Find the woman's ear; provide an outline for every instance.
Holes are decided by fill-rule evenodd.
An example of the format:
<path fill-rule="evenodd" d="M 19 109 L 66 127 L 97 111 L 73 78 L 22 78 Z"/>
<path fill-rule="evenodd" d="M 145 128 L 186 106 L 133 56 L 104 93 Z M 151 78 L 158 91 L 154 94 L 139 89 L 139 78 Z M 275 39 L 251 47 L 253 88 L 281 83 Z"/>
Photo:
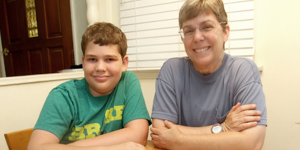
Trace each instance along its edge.
<path fill-rule="evenodd" d="M 228 24 L 227 24 L 225 29 L 224 32 L 224 38 L 223 43 L 224 43 L 228 40 L 230 32 L 230 28 Z"/>
<path fill-rule="evenodd" d="M 125 55 L 122 61 L 122 72 L 125 72 L 126 71 L 128 67 L 129 59 L 127 55 Z"/>

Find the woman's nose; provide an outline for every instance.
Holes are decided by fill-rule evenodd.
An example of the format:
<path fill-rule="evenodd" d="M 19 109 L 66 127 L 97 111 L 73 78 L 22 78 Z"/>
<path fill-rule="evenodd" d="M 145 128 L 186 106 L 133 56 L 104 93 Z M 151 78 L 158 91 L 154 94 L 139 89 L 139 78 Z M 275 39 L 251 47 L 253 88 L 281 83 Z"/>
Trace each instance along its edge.
<path fill-rule="evenodd" d="M 198 29 L 196 29 L 194 35 L 193 34 L 194 38 L 193 36 L 194 42 L 199 42 L 205 39 L 204 38 L 203 32 L 202 32 Z"/>

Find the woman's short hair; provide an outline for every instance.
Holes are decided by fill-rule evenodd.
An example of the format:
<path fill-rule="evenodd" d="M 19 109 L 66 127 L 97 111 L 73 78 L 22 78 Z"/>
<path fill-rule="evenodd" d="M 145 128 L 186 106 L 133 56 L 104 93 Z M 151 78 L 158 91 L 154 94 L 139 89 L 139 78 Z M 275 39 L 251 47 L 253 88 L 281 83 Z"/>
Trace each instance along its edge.
<path fill-rule="evenodd" d="M 199 14 L 204 13 L 210 13 L 210 12 L 214 13 L 216 17 L 219 22 L 227 22 L 221 25 L 224 31 L 226 29 L 226 25 L 228 22 L 227 18 L 227 14 L 224 8 L 224 5 L 222 0 L 186 0 L 182 7 L 181 8 L 179 14 L 179 26 L 181 30 L 183 27 L 183 22 L 184 22 L 193 18 L 197 17 Z"/>
<path fill-rule="evenodd" d="M 98 22 L 94 24 L 90 26 L 89 26 L 85 32 L 82 37 L 81 46 L 83 54 L 84 56 L 85 54 L 86 46 L 87 46 L 89 42 L 93 42 L 95 44 L 99 44 L 100 46 L 105 45 L 113 44 L 117 44 L 119 48 L 119 52 L 121 55 L 123 59 L 126 54 L 127 50 L 127 40 L 125 35 L 119 28 L 114 25 L 110 23 L 102 22 Z"/>

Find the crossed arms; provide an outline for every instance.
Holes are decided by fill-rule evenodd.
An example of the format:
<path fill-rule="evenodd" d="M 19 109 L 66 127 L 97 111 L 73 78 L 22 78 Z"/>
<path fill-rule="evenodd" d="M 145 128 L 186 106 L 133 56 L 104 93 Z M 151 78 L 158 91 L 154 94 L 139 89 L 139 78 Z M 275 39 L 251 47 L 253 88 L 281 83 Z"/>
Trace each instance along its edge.
<path fill-rule="evenodd" d="M 263 145 L 264 141 L 266 126 L 264 125 L 257 125 L 257 121 L 261 120 L 260 116 L 261 112 L 257 110 L 252 110 L 257 106 L 253 104 L 246 105 L 240 106 L 239 102 L 237 105 L 233 107 L 227 116 L 225 122 L 229 125 L 232 130 L 228 132 L 223 132 L 215 134 L 211 133 L 211 126 L 201 127 L 190 127 L 178 125 L 169 121 L 153 118 L 153 126 L 151 129 L 152 133 L 151 134 L 153 144 L 157 147 L 167 149 L 177 149 L 184 150 L 182 149 L 192 150 L 196 149 L 199 150 L 203 149 L 218 150 L 226 150 L 257 149 L 261 149 Z"/>

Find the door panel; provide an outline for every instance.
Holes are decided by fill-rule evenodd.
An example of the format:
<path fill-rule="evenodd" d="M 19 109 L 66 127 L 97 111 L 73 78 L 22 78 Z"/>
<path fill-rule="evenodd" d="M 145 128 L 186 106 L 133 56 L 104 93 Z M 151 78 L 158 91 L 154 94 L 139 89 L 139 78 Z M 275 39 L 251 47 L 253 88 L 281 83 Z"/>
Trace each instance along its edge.
<path fill-rule="evenodd" d="M 29 75 L 34 74 L 55 73 L 61 70 L 70 68 L 70 66 L 74 64 L 73 47 L 71 21 L 70 4 L 69 0 L 35 0 L 35 10 L 31 11 L 33 7 L 26 7 L 26 0 L 0 0 L 0 19 L 4 21 L 0 22 L 3 49 L 6 48 L 10 50 L 8 56 L 4 56 L 6 75 L 7 76 Z M 38 37 L 29 37 L 32 22 L 26 18 L 26 11 L 28 16 L 35 16 L 32 12 L 36 13 L 36 17 L 31 17 L 37 20 Z M 33 2 L 34 0 L 28 0 Z"/>
<path fill-rule="evenodd" d="M 21 24 L 20 20 L 20 16 L 18 15 L 20 11 L 18 8 L 18 4 L 17 1 L 11 1 L 7 3 L 7 19 L 9 28 L 9 35 L 10 43 L 20 43 L 21 41 L 21 34 L 20 34 L 22 30 L 20 28 L 20 24 Z"/>
<path fill-rule="evenodd" d="M 20 75 L 24 75 L 26 74 L 25 67 L 26 69 L 25 64 L 26 64 L 24 58 L 25 58 L 23 52 L 24 51 L 13 51 L 15 52 L 11 52 L 11 57 L 12 57 L 11 61 L 12 59 L 11 64 L 13 69 L 13 73 L 17 76 Z M 19 66 L 17 67 L 14 66 Z"/>
<path fill-rule="evenodd" d="M 40 49 L 36 50 L 29 50 L 28 52 L 29 62 L 30 74 L 43 74 L 44 72 L 43 63 L 43 59 L 42 50 Z"/>
<path fill-rule="evenodd" d="M 51 66 L 51 70 L 61 70 L 63 69 L 61 64 L 64 64 L 64 60 L 63 57 L 64 59 L 63 47 L 57 47 L 53 48 L 49 48 L 50 56 L 49 58 Z"/>
<path fill-rule="evenodd" d="M 46 20 L 46 28 L 48 34 L 48 38 L 57 37 L 61 37 L 62 35 L 61 25 L 60 18 L 60 12 L 59 8 L 60 8 L 58 0 L 45 0 L 45 15 L 47 19 Z"/>

